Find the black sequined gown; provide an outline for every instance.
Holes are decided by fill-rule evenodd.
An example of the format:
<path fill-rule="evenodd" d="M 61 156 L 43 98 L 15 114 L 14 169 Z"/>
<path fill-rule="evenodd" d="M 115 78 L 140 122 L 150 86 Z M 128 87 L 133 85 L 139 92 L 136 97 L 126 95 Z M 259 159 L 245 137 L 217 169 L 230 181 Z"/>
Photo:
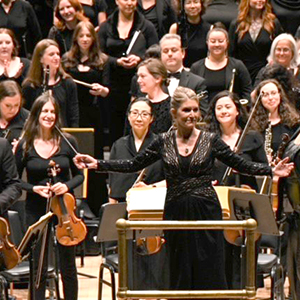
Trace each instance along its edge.
<path fill-rule="evenodd" d="M 147 149 L 140 153 L 133 159 L 129 160 L 99 161 L 97 168 L 101 171 L 124 172 L 135 172 L 151 164 L 159 159 L 163 160 L 165 174 L 167 182 L 167 193 L 164 214 L 164 220 L 222 220 L 221 208 L 216 194 L 211 184 L 214 161 L 217 158 L 242 173 L 266 175 L 271 175 L 271 168 L 266 164 L 251 162 L 245 160 L 231 151 L 229 147 L 215 134 L 202 131 L 199 136 L 198 141 L 190 157 L 181 157 L 178 152 L 175 132 L 171 131 L 160 135 Z M 170 277 L 170 289 L 226 289 L 226 284 L 224 268 L 223 236 L 221 231 L 170 231 L 166 236 L 166 243 L 169 255 Z"/>

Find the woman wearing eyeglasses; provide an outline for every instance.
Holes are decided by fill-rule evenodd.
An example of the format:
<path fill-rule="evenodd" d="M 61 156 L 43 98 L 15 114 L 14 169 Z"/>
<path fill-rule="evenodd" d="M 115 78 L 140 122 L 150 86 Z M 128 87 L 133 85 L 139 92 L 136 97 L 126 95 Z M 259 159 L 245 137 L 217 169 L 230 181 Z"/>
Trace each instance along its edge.
<path fill-rule="evenodd" d="M 281 137 L 284 132 L 291 136 L 299 124 L 299 115 L 294 106 L 290 102 L 285 93 L 281 85 L 274 79 L 269 79 L 261 82 L 257 87 L 255 91 L 257 96 L 260 96 L 260 100 L 254 113 L 251 125 L 253 129 L 263 133 L 263 135 L 271 140 L 272 155 L 276 153 L 281 142 Z"/>

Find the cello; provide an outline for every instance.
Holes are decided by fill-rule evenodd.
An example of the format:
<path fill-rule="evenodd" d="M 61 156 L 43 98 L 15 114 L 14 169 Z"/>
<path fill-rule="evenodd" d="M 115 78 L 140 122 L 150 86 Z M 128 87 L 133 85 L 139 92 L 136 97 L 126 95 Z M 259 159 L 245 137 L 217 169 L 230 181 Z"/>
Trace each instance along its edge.
<path fill-rule="evenodd" d="M 76 201 L 73 195 L 69 193 L 65 193 L 64 195 L 54 196 L 51 200 L 50 208 L 57 217 L 58 219 L 58 225 L 56 225 L 56 237 L 58 241 L 61 245 L 68 246 L 73 246 L 77 245 L 85 239 L 87 232 L 86 226 L 82 220 L 76 216 L 74 211 L 76 207 Z M 59 166 L 55 162 L 51 160 L 49 164 L 51 168 L 51 171 L 54 183 L 58 172 L 59 172 Z"/>

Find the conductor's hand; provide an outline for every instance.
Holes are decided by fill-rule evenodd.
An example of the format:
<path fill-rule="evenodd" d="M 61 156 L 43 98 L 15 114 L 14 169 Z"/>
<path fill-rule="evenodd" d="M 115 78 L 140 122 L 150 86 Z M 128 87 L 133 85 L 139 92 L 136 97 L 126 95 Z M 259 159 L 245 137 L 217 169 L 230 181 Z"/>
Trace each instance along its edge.
<path fill-rule="evenodd" d="M 76 168 L 82 169 L 86 168 L 91 169 L 97 169 L 98 164 L 96 159 L 89 155 L 83 154 L 78 154 L 73 158 L 74 164 L 78 167 Z"/>
<path fill-rule="evenodd" d="M 51 187 L 51 191 L 57 195 L 57 196 L 60 195 L 65 194 L 69 190 L 66 184 L 64 184 L 60 182 L 59 182 L 55 184 Z"/>
<path fill-rule="evenodd" d="M 273 169 L 273 173 L 275 176 L 284 177 L 288 177 L 293 169 L 294 169 L 294 163 L 287 163 L 289 162 L 289 158 L 287 157 L 282 160 L 281 160 L 277 163 Z"/>
<path fill-rule="evenodd" d="M 45 198 L 47 198 L 51 196 L 50 187 L 48 186 L 34 186 L 33 189 L 34 193 L 36 193 Z"/>

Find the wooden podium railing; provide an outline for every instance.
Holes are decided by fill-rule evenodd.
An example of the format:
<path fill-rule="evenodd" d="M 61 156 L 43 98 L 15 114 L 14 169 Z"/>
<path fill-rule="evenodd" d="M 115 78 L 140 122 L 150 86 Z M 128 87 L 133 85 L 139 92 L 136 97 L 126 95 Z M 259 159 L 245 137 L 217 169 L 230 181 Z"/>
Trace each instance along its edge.
<path fill-rule="evenodd" d="M 255 299 L 256 294 L 255 285 L 255 244 L 254 233 L 258 223 L 253 219 L 249 219 L 245 221 L 130 221 L 123 219 L 119 219 L 116 223 L 118 234 L 119 262 L 119 287 L 117 296 L 122 299 L 127 298 L 138 299 L 143 298 L 172 299 L 189 299 L 187 298 L 216 299 Z M 245 230 L 246 232 L 246 272 L 247 276 L 246 281 L 246 288 L 239 290 L 153 290 L 149 291 L 145 290 L 128 290 L 128 270 L 126 232 L 129 230 L 150 230 L 152 229 L 164 229 L 175 230 L 187 229 L 194 230 L 220 230 L 224 229 Z"/>

